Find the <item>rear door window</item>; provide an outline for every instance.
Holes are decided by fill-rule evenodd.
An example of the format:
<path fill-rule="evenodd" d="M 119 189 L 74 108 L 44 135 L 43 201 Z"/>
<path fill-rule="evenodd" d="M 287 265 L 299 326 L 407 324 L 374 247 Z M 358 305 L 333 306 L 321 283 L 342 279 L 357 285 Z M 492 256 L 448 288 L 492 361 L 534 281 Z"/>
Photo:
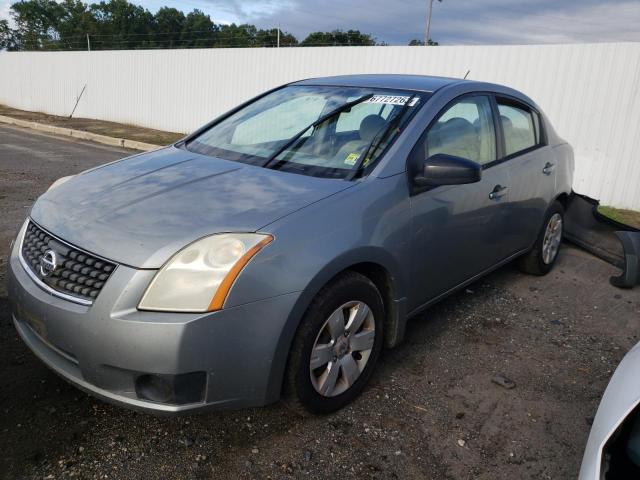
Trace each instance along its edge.
<path fill-rule="evenodd" d="M 541 144 L 540 125 L 539 117 L 537 113 L 528 107 L 522 104 L 497 98 L 497 101 L 500 120 L 504 134 L 505 146 L 505 156 L 510 156 L 532 148 Z"/>

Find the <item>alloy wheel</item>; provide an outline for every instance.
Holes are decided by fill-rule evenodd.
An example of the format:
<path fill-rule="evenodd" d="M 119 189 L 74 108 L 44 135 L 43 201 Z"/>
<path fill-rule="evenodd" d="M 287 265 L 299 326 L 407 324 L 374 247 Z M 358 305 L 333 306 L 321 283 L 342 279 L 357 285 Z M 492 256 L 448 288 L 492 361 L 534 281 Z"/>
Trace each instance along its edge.
<path fill-rule="evenodd" d="M 547 224 L 543 240 L 542 251 L 542 260 L 547 265 L 551 264 L 556 258 L 562 238 L 563 221 L 562 217 L 559 213 L 555 213 L 550 218 Z"/>
<path fill-rule="evenodd" d="M 368 305 L 360 301 L 353 301 L 343 304 L 330 315 L 321 328 L 315 340 L 311 353 L 309 366 L 312 385 L 319 394 L 326 397 L 333 397 L 345 392 L 355 383 L 362 373 L 366 366 L 373 348 L 376 333 L 374 316 Z"/>

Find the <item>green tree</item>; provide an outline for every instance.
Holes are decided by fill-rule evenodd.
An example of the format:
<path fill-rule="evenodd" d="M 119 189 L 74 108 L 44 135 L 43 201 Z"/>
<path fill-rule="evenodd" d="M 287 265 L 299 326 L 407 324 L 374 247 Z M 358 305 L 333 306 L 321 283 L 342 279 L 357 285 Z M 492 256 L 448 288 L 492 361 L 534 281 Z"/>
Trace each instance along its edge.
<path fill-rule="evenodd" d="M 161 7 L 155 15 L 155 43 L 164 48 L 173 48 L 181 46 L 181 36 L 185 24 L 186 18 L 183 12 L 174 8 L 166 7 Z"/>
<path fill-rule="evenodd" d="M 314 32 L 308 35 L 300 44 L 302 46 L 329 46 L 346 45 L 371 46 L 376 44 L 375 40 L 371 35 L 362 33 L 358 30 L 351 30 L 345 31 L 339 30 L 335 30 L 331 32 Z"/>
<path fill-rule="evenodd" d="M 181 47 L 209 47 L 214 45 L 218 28 L 213 22 L 210 17 L 197 9 L 195 9 L 186 16 L 181 35 Z"/>
<path fill-rule="evenodd" d="M 277 46 L 278 36 L 278 32 L 276 28 L 272 29 L 261 29 L 256 31 L 254 40 L 252 46 L 257 47 L 273 47 Z M 281 43 L 282 41 L 282 32 L 281 34 Z"/>
<path fill-rule="evenodd" d="M 255 25 L 245 24 L 216 25 L 208 15 L 196 9 L 186 15 L 176 8 L 163 7 L 154 15 L 143 7 L 124 0 L 103 0 L 98 3 L 87 4 L 80 0 L 23 0 L 11 5 L 11 12 L 17 27 L 11 30 L 7 21 L 0 22 L 0 49 L 86 49 L 89 34 L 92 49 L 178 48 L 245 47 L 275 47 L 278 43 L 278 29 L 258 29 Z M 313 32 L 301 44 L 291 33 L 280 31 L 279 46 L 350 45 L 387 45 L 383 42 L 377 43 L 371 35 L 355 30 L 335 30 L 331 32 Z"/>
<path fill-rule="evenodd" d="M 16 48 L 15 39 L 13 30 L 9 26 L 8 21 L 3 19 L 4 20 L 0 20 L 0 50 L 12 50 Z"/>
<path fill-rule="evenodd" d="M 219 31 L 218 40 L 215 45 L 217 47 L 273 47 L 277 46 L 278 37 L 278 33 L 277 29 L 257 29 L 254 25 L 244 24 L 241 25 L 231 24 L 229 25 L 219 25 Z M 297 40 L 292 34 L 280 31 L 280 46 L 293 46 L 298 44 Z"/>
<path fill-rule="evenodd" d="M 424 40 L 413 39 L 407 44 L 410 46 L 424 46 Z M 439 44 L 438 42 L 434 41 L 430 38 L 428 41 L 428 45 L 431 46 L 438 46 Z"/>
<path fill-rule="evenodd" d="M 288 32 L 281 31 L 280 34 L 280 46 L 296 46 L 298 45 L 298 41 L 294 35 Z"/>
<path fill-rule="evenodd" d="M 62 15 L 62 8 L 58 3 L 53 0 L 32 0 L 28 1 L 22 1 L 12 4 L 10 10 L 16 27 L 13 31 L 13 35 L 20 48 L 28 50 L 34 50 L 51 48 L 55 48 L 55 42 L 57 39 L 57 29 L 58 23 Z"/>
<path fill-rule="evenodd" d="M 86 38 L 87 35 L 97 35 L 100 30 L 98 22 L 90 10 L 88 5 L 79 0 L 67 0 L 61 4 L 63 13 L 57 24 L 57 29 L 60 39 L 60 48 L 81 49 L 85 48 L 87 43 Z"/>
<path fill-rule="evenodd" d="M 255 46 L 258 29 L 253 25 L 246 25 L 248 24 L 239 25 L 233 24 L 227 25 L 220 25 L 218 40 L 215 45 L 218 47 L 250 47 Z"/>
<path fill-rule="evenodd" d="M 99 49 L 130 49 L 143 47 L 154 46 L 153 36 L 155 32 L 153 15 L 143 7 L 131 4 L 126 0 L 111 0 L 107 2 L 103 1 L 97 4 L 92 4 L 90 10 L 98 22 L 98 37 L 92 40 L 92 47 Z"/>
<path fill-rule="evenodd" d="M 261 29 L 256 32 L 253 44 L 254 47 L 276 47 L 278 44 L 278 31 L 277 27 L 272 29 Z M 280 33 L 280 46 L 285 47 L 292 46 L 296 46 L 298 43 L 297 39 L 292 34 L 281 30 Z"/>

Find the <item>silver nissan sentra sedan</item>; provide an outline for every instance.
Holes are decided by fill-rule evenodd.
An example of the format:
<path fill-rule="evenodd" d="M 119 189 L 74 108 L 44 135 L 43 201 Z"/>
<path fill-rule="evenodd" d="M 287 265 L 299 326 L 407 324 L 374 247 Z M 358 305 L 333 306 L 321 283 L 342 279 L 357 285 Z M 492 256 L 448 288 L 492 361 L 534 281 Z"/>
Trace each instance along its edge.
<path fill-rule="evenodd" d="M 298 81 L 272 90 L 237 107 L 172 146 L 120 160 L 55 182 L 35 203 L 12 248 L 8 280 L 14 324 L 23 340 L 50 368 L 75 385 L 104 400 L 147 411 L 180 412 L 211 408 L 259 406 L 283 399 L 292 408 L 321 414 L 341 408 L 359 393 L 370 378 L 382 348 L 397 346 L 403 338 L 407 319 L 451 293 L 515 258 L 524 271 L 542 276 L 553 267 L 562 237 L 564 205 L 571 191 L 574 164 L 572 148 L 558 136 L 535 102 L 509 87 L 447 78 L 400 75 L 355 75 Z"/>

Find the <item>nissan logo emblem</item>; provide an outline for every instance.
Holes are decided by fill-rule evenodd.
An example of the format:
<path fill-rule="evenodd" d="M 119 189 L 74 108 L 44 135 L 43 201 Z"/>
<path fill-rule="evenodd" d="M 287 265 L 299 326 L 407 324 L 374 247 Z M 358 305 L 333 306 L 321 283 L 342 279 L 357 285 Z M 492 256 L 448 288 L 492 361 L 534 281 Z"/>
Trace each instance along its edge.
<path fill-rule="evenodd" d="M 40 259 L 39 272 L 43 277 L 47 277 L 51 275 L 55 271 L 58 266 L 58 258 L 56 253 L 52 250 L 47 250 L 44 254 Z"/>

